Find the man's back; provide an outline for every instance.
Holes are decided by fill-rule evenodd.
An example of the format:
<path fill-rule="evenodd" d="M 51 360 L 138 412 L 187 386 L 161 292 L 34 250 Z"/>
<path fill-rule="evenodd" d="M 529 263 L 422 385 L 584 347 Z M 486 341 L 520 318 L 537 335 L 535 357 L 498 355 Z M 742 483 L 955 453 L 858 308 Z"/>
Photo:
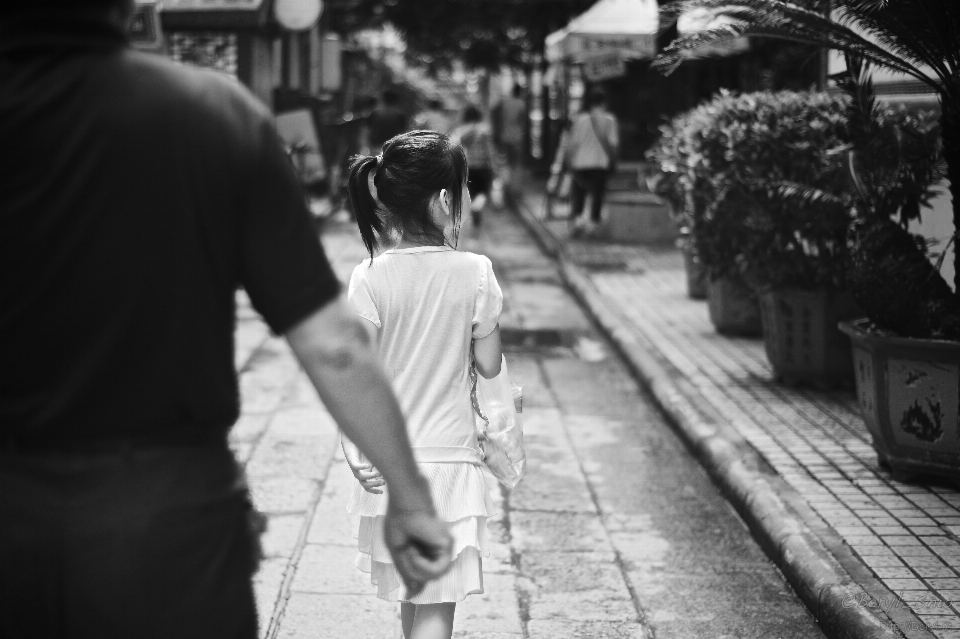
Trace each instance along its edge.
<path fill-rule="evenodd" d="M 0 155 L 0 286 L 0 348 L 6 363 L 0 370 L 0 434 L 54 439 L 222 436 L 237 416 L 237 393 L 232 354 L 235 288 L 242 282 L 276 331 L 303 314 L 301 298 L 326 265 L 309 250 L 286 257 L 294 263 L 282 268 L 272 264 L 270 214 L 289 216 L 300 235 L 288 232 L 284 238 L 307 245 L 318 241 L 298 219 L 303 205 L 264 108 L 229 79 L 213 72 L 183 68 L 164 59 L 123 48 L 116 38 L 79 31 L 61 47 L 43 46 L 41 37 L 23 33 L 4 39 L 0 53 L 0 148 L 18 150 Z M 303 276 L 274 278 L 277 269 Z M 63 48 L 79 42 L 83 52 Z"/>

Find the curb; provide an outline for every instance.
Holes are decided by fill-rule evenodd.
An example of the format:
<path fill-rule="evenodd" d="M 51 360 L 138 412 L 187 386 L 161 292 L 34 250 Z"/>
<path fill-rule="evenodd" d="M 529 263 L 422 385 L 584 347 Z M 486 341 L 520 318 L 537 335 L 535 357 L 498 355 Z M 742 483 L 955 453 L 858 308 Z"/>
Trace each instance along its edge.
<path fill-rule="evenodd" d="M 562 278 L 567 287 L 589 312 L 622 355 L 632 373 L 645 385 L 659 406 L 744 520 L 770 559 L 776 564 L 812 614 L 825 635 L 832 639 L 884 639 L 907 636 L 913 639 L 936 639 L 910 610 L 902 609 L 891 611 L 855 603 L 893 601 L 896 596 L 869 572 L 838 539 L 826 539 L 830 547 L 847 556 L 838 558 L 824 545 L 824 540 L 785 501 L 769 478 L 772 471 L 761 472 L 766 465 L 761 456 L 745 443 L 739 445 L 724 430 L 722 420 L 713 416 L 690 382 L 655 350 L 654 346 L 627 330 L 628 324 L 618 311 L 609 307 L 590 280 L 586 271 L 567 258 L 559 242 L 518 198 L 511 197 L 506 204 L 531 233 L 541 248 L 558 262 Z M 850 577 L 848 569 L 861 573 L 865 586 Z M 901 625 L 911 628 L 905 636 L 897 627 Z"/>

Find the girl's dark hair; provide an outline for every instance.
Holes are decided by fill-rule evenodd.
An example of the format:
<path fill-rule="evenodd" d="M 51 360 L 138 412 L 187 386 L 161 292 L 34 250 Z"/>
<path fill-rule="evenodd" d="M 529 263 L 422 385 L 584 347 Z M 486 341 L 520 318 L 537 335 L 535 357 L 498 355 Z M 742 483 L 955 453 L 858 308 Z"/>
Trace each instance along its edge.
<path fill-rule="evenodd" d="M 463 116 L 463 121 L 466 123 L 480 122 L 482 119 L 482 115 L 479 109 L 476 106 L 470 105 L 464 109 Z"/>
<path fill-rule="evenodd" d="M 445 240 L 442 229 L 433 222 L 429 209 L 430 200 L 442 189 L 447 189 L 452 199 L 452 211 L 455 223 L 459 222 L 461 215 L 462 191 L 467 179 L 467 162 L 463 148 L 446 135 L 432 131 L 414 131 L 397 135 L 383 144 L 381 156 L 354 156 L 349 167 L 348 192 L 363 242 L 371 257 L 382 245 L 390 230 L 399 230 L 409 237 L 420 238 L 442 245 Z M 376 201 L 368 186 L 370 170 L 376 170 L 373 179 L 377 194 Z"/>

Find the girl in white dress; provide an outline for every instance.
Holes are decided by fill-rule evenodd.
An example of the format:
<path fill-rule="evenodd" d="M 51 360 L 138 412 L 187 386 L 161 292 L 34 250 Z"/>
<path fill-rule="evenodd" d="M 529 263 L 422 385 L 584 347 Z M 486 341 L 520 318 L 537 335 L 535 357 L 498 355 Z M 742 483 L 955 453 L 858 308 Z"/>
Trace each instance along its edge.
<path fill-rule="evenodd" d="M 488 257 L 456 250 L 462 209 L 469 209 L 467 163 L 463 149 L 444 134 L 416 130 L 386 141 L 380 156 L 357 156 L 351 165 L 348 186 L 361 236 L 371 258 L 354 268 L 347 296 L 376 338 L 379 354 L 399 399 L 415 454 L 430 487 L 439 516 L 449 523 L 455 540 L 453 568 L 413 597 L 406 594 L 382 538 L 387 502 L 383 479 L 350 442 L 343 440 L 345 457 L 358 481 L 347 510 L 359 518 L 357 567 L 370 574 L 380 599 L 400 602 L 404 639 L 450 639 L 456 603 L 470 594 L 483 593 L 481 558 L 487 551 L 486 520 L 494 511 L 486 486 L 470 397 L 469 365 L 472 347 L 478 373 L 487 379 L 499 374 L 502 351 L 498 324 L 503 298 Z M 400 235 L 399 244 L 378 254 L 386 239 Z"/>

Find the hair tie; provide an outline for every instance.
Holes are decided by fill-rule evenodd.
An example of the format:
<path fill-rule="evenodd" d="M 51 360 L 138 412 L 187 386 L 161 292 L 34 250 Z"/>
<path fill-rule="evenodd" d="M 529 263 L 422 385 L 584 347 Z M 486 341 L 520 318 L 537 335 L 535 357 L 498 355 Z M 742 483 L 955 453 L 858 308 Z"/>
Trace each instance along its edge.
<path fill-rule="evenodd" d="M 383 156 L 382 152 L 376 156 L 376 162 L 378 167 L 382 165 L 383 160 Z"/>

